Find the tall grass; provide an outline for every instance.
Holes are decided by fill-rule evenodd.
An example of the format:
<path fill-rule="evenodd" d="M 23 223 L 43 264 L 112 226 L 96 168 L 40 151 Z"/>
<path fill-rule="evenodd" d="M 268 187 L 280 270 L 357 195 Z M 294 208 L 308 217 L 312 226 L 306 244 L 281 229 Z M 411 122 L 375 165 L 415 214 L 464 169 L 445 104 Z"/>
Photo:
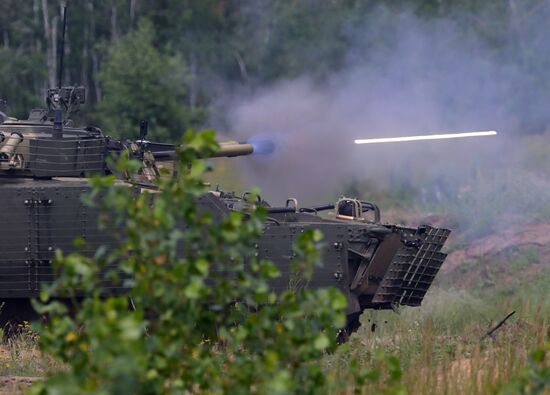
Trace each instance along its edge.
<path fill-rule="evenodd" d="M 550 307 L 548 274 L 542 274 L 539 279 L 526 286 L 492 289 L 479 292 L 437 288 L 428 294 L 420 308 L 403 308 L 396 313 L 392 311 L 366 311 L 362 317 L 363 327 L 333 354 L 326 356 L 322 362 L 327 374 L 337 374 L 349 384 L 337 390 L 338 394 L 368 394 L 379 393 L 396 394 L 400 388 L 407 394 L 488 394 L 495 393 L 512 379 L 526 366 L 529 352 L 550 340 Z M 42 376 L 46 371 L 64 369 L 61 365 L 50 358 L 41 354 L 37 348 L 36 335 L 25 324 L 18 335 L 5 342 L 0 349 L 0 376 Z M 378 357 L 380 352 L 395 356 L 401 365 L 402 373 L 398 386 L 392 387 L 387 361 Z M 358 379 L 358 373 L 366 372 L 385 364 L 380 370 L 380 378 L 375 381 Z M 511 311 L 517 311 L 493 336 L 482 339 L 486 333 Z M 23 389 L 29 383 L 19 381 L 3 383 L 0 379 L 0 385 L 12 393 Z"/>
<path fill-rule="evenodd" d="M 395 355 L 400 360 L 402 369 L 401 383 L 407 394 L 492 394 L 510 381 L 527 363 L 529 352 L 550 340 L 550 303 L 547 299 L 548 287 L 547 282 L 544 288 L 534 286 L 512 295 L 507 294 L 502 290 L 491 295 L 475 294 L 459 291 L 437 289 L 429 294 L 421 308 L 405 308 L 398 313 L 383 311 L 366 313 L 362 318 L 363 326 L 338 353 L 325 358 L 325 369 L 345 376 L 350 370 L 350 364 L 355 358 L 365 371 L 376 366 L 375 355 L 381 351 Z M 353 393 L 366 394 L 383 392 L 385 384 L 383 380 L 358 386 L 350 380 L 349 388 L 341 388 L 342 394 Z M 494 335 L 483 339 L 484 335 L 512 310 L 517 312 Z M 546 298 L 541 294 L 546 290 Z"/>
<path fill-rule="evenodd" d="M 61 369 L 62 365 L 49 356 L 43 354 L 40 350 L 38 344 L 38 335 L 32 331 L 29 323 L 25 321 L 21 324 L 17 324 L 14 328 L 8 328 L 11 336 L 6 336 L 0 346 L 0 377 L 10 376 L 25 377 L 38 377 L 43 375 L 47 372 Z M 2 331 L 0 338 L 4 337 Z"/>

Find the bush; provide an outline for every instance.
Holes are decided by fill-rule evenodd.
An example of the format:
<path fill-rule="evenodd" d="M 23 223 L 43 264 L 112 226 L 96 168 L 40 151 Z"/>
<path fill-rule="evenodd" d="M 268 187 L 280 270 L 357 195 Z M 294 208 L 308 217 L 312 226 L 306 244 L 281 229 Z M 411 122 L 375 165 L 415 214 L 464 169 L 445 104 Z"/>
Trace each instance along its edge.
<path fill-rule="evenodd" d="M 90 204 L 100 204 L 103 214 L 99 220 L 104 229 L 125 230 L 115 249 L 99 248 L 92 258 L 78 253 L 65 255 L 58 251 L 55 266 L 59 277 L 52 286 L 43 290 L 37 308 L 50 316 L 48 324 L 38 326 L 41 349 L 62 361 L 67 368 L 32 386 L 30 394 L 110 394 L 231 393 L 235 394 L 328 393 L 337 385 L 317 362 L 323 354 L 334 349 L 337 329 L 344 325 L 346 300 L 337 289 L 301 289 L 275 294 L 269 288 L 268 281 L 280 274 L 272 263 L 254 258 L 254 242 L 261 234 L 266 211 L 254 206 L 244 213 L 233 212 L 219 223 L 214 223 L 211 214 L 197 210 L 197 198 L 207 191 L 200 178 L 207 169 L 200 159 L 217 148 L 212 132 L 195 133 L 187 132 L 176 163 L 177 177 L 166 177 L 159 181 L 159 189 L 154 195 L 146 192 L 136 195 L 134 189 L 116 184 L 113 176 L 92 178 L 93 191 L 86 201 Z M 295 247 L 297 275 L 309 278 L 319 257 L 320 232 L 310 230 L 301 237 Z M 128 295 L 106 295 L 99 284 L 106 279 L 131 287 Z M 121 155 L 117 165 L 122 171 L 137 171 L 137 164 Z M 71 303 L 61 303 L 53 298 L 59 295 Z"/>
<path fill-rule="evenodd" d="M 499 394 L 504 395 L 520 394 L 523 395 L 547 394 L 550 389 L 550 365 L 549 361 L 550 355 L 550 341 L 545 346 L 537 348 L 529 354 L 528 366 L 521 371 L 516 378 L 512 379 L 506 386 L 499 391 Z"/>

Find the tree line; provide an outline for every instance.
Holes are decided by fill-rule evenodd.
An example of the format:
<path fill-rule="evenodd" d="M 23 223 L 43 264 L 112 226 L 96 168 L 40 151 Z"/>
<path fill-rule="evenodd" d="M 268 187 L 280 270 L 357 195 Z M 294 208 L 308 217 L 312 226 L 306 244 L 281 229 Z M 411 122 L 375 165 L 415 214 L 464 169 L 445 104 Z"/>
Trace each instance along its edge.
<path fill-rule="evenodd" d="M 474 0 L 405 0 L 387 3 L 379 0 L 132 0 L 68 0 L 69 18 L 66 39 L 63 84 L 81 84 L 88 88 L 87 106 L 80 117 L 110 130 L 110 134 L 132 136 L 140 119 L 147 118 L 158 138 L 177 139 L 185 128 L 203 125 L 209 118 L 208 109 L 211 102 L 225 89 L 249 89 L 284 78 L 291 78 L 307 73 L 321 80 L 345 65 L 347 52 L 358 40 L 353 33 L 375 9 L 384 6 L 396 14 L 406 9 L 424 19 L 449 18 L 457 21 L 464 34 L 480 36 L 494 51 L 494 55 L 517 54 L 518 63 L 532 76 L 534 86 L 543 89 L 548 85 L 546 66 L 550 57 L 541 57 L 540 34 L 533 30 L 533 22 L 550 14 L 548 0 L 516 0 L 479 2 Z M 40 105 L 46 88 L 57 85 L 59 49 L 63 0 L 3 0 L 0 4 L 0 98 L 8 100 L 6 111 L 11 115 L 24 118 L 30 108 Z M 364 53 L 385 39 L 374 35 L 361 40 Z M 394 23 L 390 13 L 388 24 Z"/>

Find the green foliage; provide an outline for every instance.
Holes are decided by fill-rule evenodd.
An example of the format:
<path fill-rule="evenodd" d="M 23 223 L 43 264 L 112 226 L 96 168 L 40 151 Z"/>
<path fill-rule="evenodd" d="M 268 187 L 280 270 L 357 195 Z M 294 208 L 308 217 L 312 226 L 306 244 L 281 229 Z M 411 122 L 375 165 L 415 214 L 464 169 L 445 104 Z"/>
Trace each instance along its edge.
<path fill-rule="evenodd" d="M 44 59 L 40 54 L 20 53 L 17 51 L 5 48 L 0 48 L 0 98 L 8 101 L 7 113 L 12 116 L 22 118 L 26 118 L 30 110 L 41 103 L 41 98 L 25 87 L 33 84 L 36 80 L 45 77 L 46 71 L 43 67 Z"/>
<path fill-rule="evenodd" d="M 499 394 L 506 395 L 518 394 L 525 395 L 546 394 L 550 389 L 550 341 L 545 346 L 538 348 L 530 353 L 528 364 L 528 366 L 519 373 L 518 377 L 513 380 L 500 391 Z"/>
<path fill-rule="evenodd" d="M 253 18 L 240 15 L 235 35 L 242 40 L 236 41 L 236 46 L 243 54 L 248 71 L 264 81 L 272 81 L 282 77 L 297 77 L 307 72 L 309 76 L 323 76 L 343 65 L 346 59 L 347 41 L 343 29 L 349 17 L 353 15 L 355 1 L 314 1 L 297 3 L 291 0 L 268 2 L 262 11 L 256 11 Z"/>
<path fill-rule="evenodd" d="M 107 48 L 107 56 L 100 74 L 100 79 L 104 92 L 104 98 L 98 107 L 98 121 L 111 134 L 121 137 L 135 137 L 139 132 L 139 121 L 144 119 L 149 122 L 151 133 L 150 138 L 160 140 L 179 140 L 184 130 L 195 122 L 200 115 L 183 106 L 186 95 L 187 72 L 182 56 L 170 56 L 163 53 L 156 48 L 153 41 L 154 36 L 151 24 L 143 20 L 138 30 L 128 34 L 116 44 Z"/>
<path fill-rule="evenodd" d="M 298 393 L 309 394 L 326 393 L 337 386 L 334 376 L 325 374 L 318 361 L 326 352 L 335 350 L 336 330 L 344 325 L 345 297 L 335 289 L 310 290 L 304 287 L 276 294 L 269 289 L 269 280 L 280 274 L 271 262 L 254 259 L 254 242 L 261 233 L 266 212 L 253 206 L 245 213 L 233 212 L 219 223 L 214 223 L 210 214 L 199 210 L 196 201 L 206 191 L 200 177 L 207 167 L 198 159 L 216 149 L 213 132 L 195 134 L 187 132 L 178 155 L 178 177 L 159 180 L 159 189 L 153 196 L 115 183 L 113 177 L 93 179 L 94 192 L 86 201 L 99 203 L 106 214 L 99 218 L 103 227 L 119 237 L 119 245 L 112 250 L 99 249 L 92 258 L 77 253 L 65 256 L 58 252 L 55 265 L 60 277 L 51 287 L 43 291 L 37 308 L 50 314 L 49 324 L 39 327 L 41 349 L 65 364 L 67 368 L 32 386 L 30 394 L 187 393 L 252 393 L 269 394 Z M 310 279 L 312 266 L 318 261 L 321 235 L 313 230 L 304 232 L 295 247 L 296 257 L 295 268 L 306 282 Z M 105 295 L 102 290 L 105 281 L 123 283 L 132 289 L 128 295 Z M 71 301 L 70 307 L 77 312 L 68 316 L 66 305 L 54 300 L 52 296 L 62 296 Z M 135 170 L 136 164 L 122 157 L 117 165 L 122 169 Z"/>
<path fill-rule="evenodd" d="M 350 343 L 346 344 L 339 348 L 335 354 L 325 358 L 326 370 L 332 373 L 337 372 L 341 381 L 347 383 L 345 393 L 383 395 L 402 395 L 408 393 L 402 383 L 403 370 L 400 362 L 398 358 L 387 354 L 382 349 L 370 350 L 366 351 L 364 345 L 356 348 L 357 342 Z"/>

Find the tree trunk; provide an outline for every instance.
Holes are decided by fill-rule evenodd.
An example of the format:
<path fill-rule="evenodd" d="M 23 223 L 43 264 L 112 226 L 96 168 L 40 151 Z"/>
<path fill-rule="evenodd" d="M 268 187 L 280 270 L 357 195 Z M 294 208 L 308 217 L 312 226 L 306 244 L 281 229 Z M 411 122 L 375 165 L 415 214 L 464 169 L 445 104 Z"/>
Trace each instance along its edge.
<path fill-rule="evenodd" d="M 33 16 L 34 28 L 38 29 L 40 25 L 40 5 L 39 0 L 33 0 Z M 35 35 L 35 47 L 36 53 L 41 53 L 42 49 L 42 43 L 39 37 Z"/>
<path fill-rule="evenodd" d="M 111 3 L 111 41 L 114 43 L 118 41 L 117 20 L 117 9 L 115 1 L 113 0 Z"/>
<path fill-rule="evenodd" d="M 245 83 L 248 79 L 248 74 L 246 64 L 243 58 L 237 50 L 236 49 L 233 53 L 240 71 L 241 78 Z"/>
<path fill-rule="evenodd" d="M 189 106 L 191 110 L 194 110 L 196 106 L 198 93 L 198 89 L 197 84 L 198 86 L 197 75 L 197 61 L 195 53 L 191 52 L 190 56 L 189 65 L 190 72 L 189 93 Z"/>
<path fill-rule="evenodd" d="M 89 45 L 90 29 L 89 24 L 85 24 L 84 29 L 84 33 L 83 31 L 84 36 L 82 52 L 82 57 L 80 75 L 80 83 L 87 87 L 88 83 L 88 75 L 89 53 Z"/>
<path fill-rule="evenodd" d="M 102 98 L 102 94 L 100 85 L 99 80 L 99 70 L 98 49 L 92 45 L 90 49 L 91 67 L 91 81 L 93 86 L 93 90 L 95 97 L 96 102 L 100 102 Z M 90 20 L 89 33 L 93 44 L 96 35 L 96 29 L 94 13 L 94 5 L 93 0 L 87 0 L 87 9 L 90 16 Z"/>
<path fill-rule="evenodd" d="M 8 49 L 9 47 L 9 35 L 7 30 L 5 28 L 3 31 L 3 45 L 5 49 Z"/>
<path fill-rule="evenodd" d="M 99 62 L 98 58 L 97 51 L 93 51 L 92 54 L 92 72 L 94 84 L 94 89 L 96 94 L 96 98 L 98 103 L 101 102 L 102 98 L 102 94 L 101 87 L 99 81 Z"/>
<path fill-rule="evenodd" d="M 132 27 L 133 27 L 135 16 L 136 6 L 137 0 L 131 0 L 130 3 L 130 23 Z"/>

